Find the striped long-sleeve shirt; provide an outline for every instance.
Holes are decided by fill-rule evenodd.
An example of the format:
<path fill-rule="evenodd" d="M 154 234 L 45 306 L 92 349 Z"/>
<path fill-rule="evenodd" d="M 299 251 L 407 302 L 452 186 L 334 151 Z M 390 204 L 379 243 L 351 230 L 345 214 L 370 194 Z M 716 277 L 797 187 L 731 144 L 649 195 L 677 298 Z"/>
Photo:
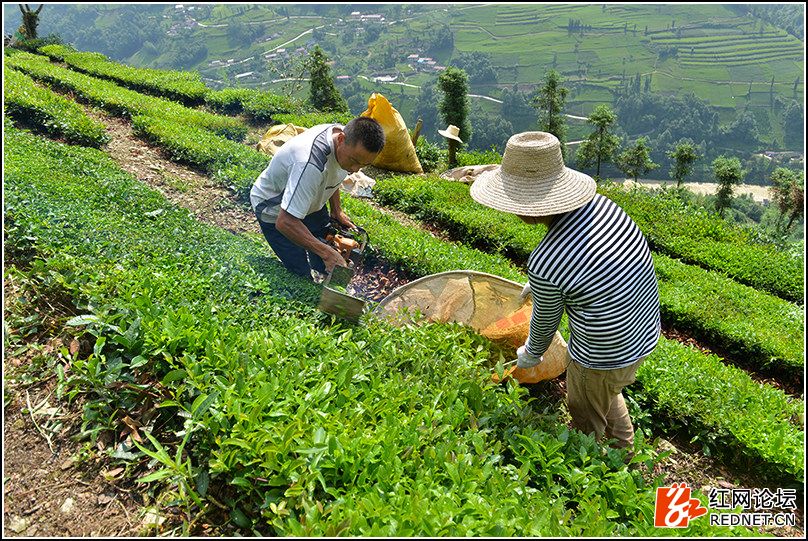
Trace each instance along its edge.
<path fill-rule="evenodd" d="M 558 218 L 528 260 L 528 276 L 533 294 L 533 311 L 526 351 L 538 356 L 546 351 L 559 324 L 564 310 L 568 313 L 570 331 L 569 352 L 572 359 L 591 369 L 613 369 L 627 366 L 654 350 L 660 334 L 660 312 L 657 283 L 651 256 L 646 240 L 637 226 L 621 208 L 599 193 L 589 203 Z"/>

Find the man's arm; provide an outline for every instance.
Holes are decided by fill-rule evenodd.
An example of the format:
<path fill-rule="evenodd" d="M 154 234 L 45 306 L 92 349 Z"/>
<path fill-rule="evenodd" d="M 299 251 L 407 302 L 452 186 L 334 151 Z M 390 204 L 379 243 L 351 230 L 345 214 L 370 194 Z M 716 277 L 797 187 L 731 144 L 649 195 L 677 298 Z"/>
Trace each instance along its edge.
<path fill-rule="evenodd" d="M 339 252 L 333 248 L 315 238 L 301 220 L 290 214 L 281 208 L 276 223 L 276 229 L 294 243 L 315 254 L 322 258 L 327 272 L 331 272 L 335 265 L 345 266 L 346 262 Z"/>
<path fill-rule="evenodd" d="M 331 196 L 329 199 L 330 216 L 345 227 L 352 229 L 356 228 L 355 224 L 350 219 L 346 213 L 341 209 L 340 192 L 338 188 Z"/>

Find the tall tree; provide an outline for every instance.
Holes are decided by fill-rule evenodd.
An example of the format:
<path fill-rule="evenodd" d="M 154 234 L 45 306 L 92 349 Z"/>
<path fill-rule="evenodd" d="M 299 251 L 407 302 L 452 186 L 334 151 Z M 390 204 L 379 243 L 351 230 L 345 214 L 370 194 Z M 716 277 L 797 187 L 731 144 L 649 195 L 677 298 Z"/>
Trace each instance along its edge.
<path fill-rule="evenodd" d="M 719 186 L 716 195 L 716 200 L 715 205 L 719 215 L 723 217 L 725 209 L 731 206 L 732 199 L 735 186 L 741 184 L 745 173 L 738 158 L 728 158 L 722 155 L 715 159 L 712 163 L 713 174 Z"/>
<path fill-rule="evenodd" d="M 617 116 L 608 105 L 602 104 L 597 106 L 586 120 L 596 128 L 580 146 L 577 152 L 577 162 L 580 168 L 596 164 L 596 180 L 600 179 L 601 163 L 612 161 L 620 143 L 619 138 L 609 131 L 616 123 Z"/>
<path fill-rule="evenodd" d="M 464 70 L 449 66 L 438 76 L 438 86 L 444 95 L 438 107 L 444 121 L 448 125 L 453 125 L 459 128 L 459 138 L 467 143 L 471 140 L 472 130 L 469 115 L 469 101 L 468 97 L 469 83 L 468 76 Z M 454 141 L 449 139 L 449 167 L 455 166 L 456 162 L 453 151 L 457 149 Z"/>
<path fill-rule="evenodd" d="M 41 4 L 36 10 L 31 10 L 27 3 L 23 6 L 21 3 L 19 7 L 22 14 L 22 24 L 18 31 L 24 39 L 29 40 L 37 39 L 37 30 L 39 15 L 45 4 Z"/>
<path fill-rule="evenodd" d="M 769 189 L 774 201 L 780 212 L 780 216 L 777 223 L 779 230 L 784 216 L 788 216 L 789 220 L 782 232 L 788 232 L 793 224 L 793 222 L 804 215 L 804 172 L 797 172 L 781 167 L 774 170 L 771 176 L 772 185 Z"/>
<path fill-rule="evenodd" d="M 562 154 L 566 156 L 566 127 L 563 109 L 569 90 L 561 85 L 562 81 L 560 74 L 554 70 L 549 70 L 546 75 L 542 86 L 533 97 L 531 104 L 538 112 L 540 130 L 551 133 L 557 137 L 561 144 Z"/>
<path fill-rule="evenodd" d="M 650 148 L 647 144 L 647 137 L 640 137 L 633 146 L 627 149 L 619 155 L 616 161 L 617 167 L 627 175 L 633 178 L 635 182 L 638 180 L 639 176 L 659 167 L 659 165 L 653 162 L 650 158 Z"/>
<path fill-rule="evenodd" d="M 331 71 L 331 67 L 328 63 L 328 58 L 319 45 L 314 47 L 306 62 L 306 68 L 310 74 L 310 87 L 309 102 L 316 108 L 322 111 L 331 112 L 349 112 L 349 108 L 347 103 L 335 85 Z"/>
<path fill-rule="evenodd" d="M 667 153 L 668 157 L 674 162 L 670 170 L 670 175 L 672 179 L 676 180 L 678 189 L 686 177 L 692 172 L 694 162 L 701 157 L 698 153 L 695 144 L 688 139 L 682 139 L 676 143 L 674 150 Z"/>

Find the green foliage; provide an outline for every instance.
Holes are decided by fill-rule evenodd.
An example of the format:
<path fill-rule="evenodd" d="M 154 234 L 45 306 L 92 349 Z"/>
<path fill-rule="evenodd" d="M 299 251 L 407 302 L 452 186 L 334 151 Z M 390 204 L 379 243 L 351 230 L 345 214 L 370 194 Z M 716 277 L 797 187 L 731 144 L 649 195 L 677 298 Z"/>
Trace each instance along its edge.
<path fill-rule="evenodd" d="M 446 151 L 442 150 L 438 145 L 430 142 L 424 137 L 419 137 L 415 147 L 418 160 L 421 165 L 424 172 L 427 173 L 438 170 L 441 166 L 441 164 L 446 162 Z"/>
<path fill-rule="evenodd" d="M 713 149 L 722 146 L 718 112 L 705 101 L 699 98 L 693 93 L 686 93 L 680 96 L 651 93 L 626 93 L 618 96 L 615 101 L 615 108 L 620 119 L 620 126 L 626 133 L 635 134 L 653 133 L 648 139 L 651 147 L 651 159 L 659 163 L 669 163 L 666 153 L 673 149 L 670 146 L 683 139 L 694 138 L 699 144 L 707 157 L 715 156 Z"/>
<path fill-rule="evenodd" d="M 773 200 L 780 213 L 780 220 L 778 220 L 778 230 L 782 227 L 782 231 L 788 232 L 795 220 L 804 216 L 804 172 L 797 172 L 784 168 L 778 168 L 771 174 L 771 179 L 772 187 L 769 189 L 773 196 Z M 782 218 L 788 215 L 788 221 L 783 228 L 781 225 Z"/>
<path fill-rule="evenodd" d="M 579 167 L 587 167 L 596 164 L 596 177 L 599 181 L 601 164 L 612 161 L 620 143 L 619 138 L 610 132 L 618 119 L 609 106 L 601 104 L 597 106 L 588 118 L 588 123 L 596 128 L 579 147 L 576 156 Z"/>
<path fill-rule="evenodd" d="M 37 86 L 29 76 L 12 69 L 6 69 L 4 75 L 4 104 L 6 113 L 21 125 L 42 131 L 56 137 L 62 137 L 67 141 L 77 144 L 96 147 L 106 144 L 110 140 L 104 125 L 89 118 L 78 104 L 56 94 L 49 89 Z"/>
<path fill-rule="evenodd" d="M 201 80 L 199 73 L 187 71 L 175 71 L 138 68 L 125 65 L 112 61 L 102 54 L 90 52 L 79 52 L 64 46 L 52 45 L 40 48 L 41 52 L 53 58 L 64 62 L 77 71 L 116 82 L 128 88 L 149 94 L 179 101 L 189 105 L 201 104 L 210 90 Z"/>
<path fill-rule="evenodd" d="M 694 162 L 701 157 L 698 153 L 694 143 L 688 139 L 683 139 L 676 143 L 674 150 L 668 153 L 669 158 L 674 161 L 674 165 L 670 171 L 670 177 L 676 181 L 677 187 L 681 187 L 681 184 L 684 180 L 692 171 Z"/>
<path fill-rule="evenodd" d="M 243 112 L 247 114 L 254 120 L 260 122 L 274 122 L 277 116 L 283 114 L 302 114 L 305 108 L 303 103 L 293 98 L 289 98 L 269 92 L 244 88 L 228 88 L 218 91 L 210 92 L 206 97 L 206 104 L 215 111 L 231 115 Z"/>
<path fill-rule="evenodd" d="M 487 83 L 497 83 L 497 73 L 493 67 L 490 55 L 482 52 L 475 51 L 473 52 L 462 52 L 452 59 L 451 65 L 465 71 L 468 75 L 470 83 L 474 84 Z"/>
<path fill-rule="evenodd" d="M 473 104 L 471 110 L 470 122 L 472 127 L 473 136 L 467 147 L 473 149 L 480 151 L 493 150 L 494 153 L 500 153 L 504 152 L 508 140 L 514 133 L 514 129 L 511 123 L 501 115 L 487 113 L 477 104 Z"/>
<path fill-rule="evenodd" d="M 257 121 L 262 122 L 274 121 L 277 116 L 283 114 L 301 114 L 304 110 L 304 104 L 298 100 L 275 94 L 268 92 L 256 91 L 243 101 L 243 109 L 251 118 Z"/>
<path fill-rule="evenodd" d="M 206 105 L 216 112 L 231 115 L 237 114 L 243 111 L 243 104 L 256 90 L 245 88 L 226 88 L 221 90 L 208 92 L 205 97 Z"/>
<path fill-rule="evenodd" d="M 34 273 L 64 279 L 85 314 L 70 323 L 97 337 L 95 351 L 87 358 L 75 358 L 59 389 L 70 397 L 84 395 L 85 413 L 112 417 L 154 399 L 157 415 L 147 443 L 110 453 L 140 475 L 140 482 L 166 484 L 187 512 L 200 512 L 212 484 L 236 489 L 225 503 L 242 532 L 266 535 L 492 535 L 589 535 L 650 533 L 655 486 L 623 463 L 625 452 L 601 449 L 592 438 L 567 429 L 558 417 L 523 400 L 527 391 L 517 385 L 495 386 L 489 382 L 491 346 L 477 335 L 455 325 L 432 325 L 399 329 L 368 319 L 363 326 L 344 327 L 313 309 L 317 288 L 293 277 L 268 257 L 265 245 L 202 224 L 117 169 L 110 159 L 96 152 L 56 145 L 8 129 L 4 146 L 8 194 L 4 203 L 12 242 L 33 242 L 38 255 Z M 745 530 L 710 528 L 704 520 L 691 526 L 691 534 L 741 533 Z M 655 460 L 640 434 L 637 445 L 638 458 L 653 466 Z"/>
<path fill-rule="evenodd" d="M 660 166 L 650 159 L 650 149 L 647 144 L 647 138 L 641 136 L 633 146 L 622 152 L 617 158 L 616 163 L 619 169 L 629 176 L 633 178 L 636 183 L 638 177 Z"/>
<path fill-rule="evenodd" d="M 804 477 L 803 465 L 794 461 L 793 457 L 804 455 L 804 431 L 799 428 L 804 417 L 804 407 L 801 401 L 790 398 L 772 387 L 759 384 L 741 370 L 723 365 L 716 355 L 707 355 L 671 342 L 661 341 L 653 356 L 653 362 L 644 362 L 637 371 L 637 379 L 643 383 L 643 392 L 654 395 L 656 412 L 684 421 L 694 431 L 703 430 L 695 440 L 714 453 L 727 460 L 734 453 L 741 454 L 736 459 L 745 461 L 750 469 L 757 468 L 761 460 L 767 464 L 768 474 L 775 477 L 792 475 L 801 484 Z"/>
<path fill-rule="evenodd" d="M 27 39 L 18 39 L 13 43 L 13 47 L 19 50 L 27 51 L 33 53 L 37 53 L 42 47 L 54 45 L 63 45 L 62 39 L 57 35 L 51 34 L 43 38 Z"/>
<path fill-rule="evenodd" d="M 310 75 L 310 87 L 309 102 L 315 109 L 326 112 L 349 113 L 349 108 L 346 101 L 334 84 L 331 68 L 328 62 L 328 58 L 319 46 L 315 46 L 306 63 L 306 68 Z"/>
<path fill-rule="evenodd" d="M 493 149 L 481 151 L 464 151 L 458 152 L 457 158 L 458 166 L 486 165 L 489 164 L 500 164 L 502 160 L 502 154 Z"/>
<path fill-rule="evenodd" d="M 58 88 L 73 92 L 83 100 L 103 108 L 114 115 L 131 116 L 144 115 L 171 120 L 177 123 L 196 126 L 209 130 L 233 140 L 242 140 L 246 134 L 248 128 L 241 122 L 235 119 L 212 114 L 201 110 L 191 109 L 169 100 L 144 95 L 138 92 L 123 88 L 111 82 L 102 80 L 54 65 L 45 57 L 28 53 L 20 53 L 6 58 L 6 64 L 28 74 L 36 80 L 45 81 Z"/>
<path fill-rule="evenodd" d="M 564 114 L 564 106 L 569 90 L 562 86 L 562 79 L 560 74 L 551 68 L 546 74 L 541 86 L 532 99 L 531 105 L 539 111 L 539 127 L 540 131 L 548 132 L 556 136 L 561 143 L 562 153 L 565 153 L 566 131 L 566 124 Z"/>
<path fill-rule="evenodd" d="M 791 100 L 785 111 L 784 116 L 785 143 L 787 148 L 792 148 L 797 149 L 801 148 L 804 142 L 805 133 L 804 129 L 805 125 L 803 105 L 795 100 Z"/>

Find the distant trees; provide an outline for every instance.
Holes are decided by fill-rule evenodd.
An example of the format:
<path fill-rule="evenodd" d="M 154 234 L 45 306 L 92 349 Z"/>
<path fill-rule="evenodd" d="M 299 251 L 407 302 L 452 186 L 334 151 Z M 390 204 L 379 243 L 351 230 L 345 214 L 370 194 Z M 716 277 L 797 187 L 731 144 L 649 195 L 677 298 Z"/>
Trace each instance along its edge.
<path fill-rule="evenodd" d="M 730 138 L 739 143 L 752 146 L 756 146 L 760 144 L 757 122 L 753 114 L 750 110 L 745 110 L 728 126 L 720 130 L 721 134 Z"/>
<path fill-rule="evenodd" d="M 576 155 L 579 167 L 586 167 L 596 164 L 596 179 L 600 180 L 601 163 L 612 161 L 620 143 L 619 138 L 609 131 L 616 125 L 617 117 L 608 105 L 597 105 L 587 121 L 596 128 L 580 146 Z"/>
<path fill-rule="evenodd" d="M 189 35 L 185 35 L 184 39 L 171 41 L 166 48 L 161 51 L 160 60 L 155 63 L 155 67 L 162 69 L 186 69 L 202 61 L 207 57 L 208 49 L 204 39 L 200 37 L 196 37 Z"/>
<path fill-rule="evenodd" d="M 431 54 L 435 54 L 442 51 L 451 51 L 454 46 L 454 35 L 451 29 L 448 25 L 444 24 L 439 28 L 434 31 L 429 33 L 426 38 L 426 51 Z"/>
<path fill-rule="evenodd" d="M 667 153 L 676 141 L 690 138 L 700 142 L 699 146 L 708 155 L 713 148 L 719 147 L 723 137 L 720 128 L 718 112 L 705 101 L 700 99 L 692 92 L 681 96 L 677 96 L 627 91 L 616 96 L 614 106 L 620 121 L 620 128 L 628 134 L 645 134 L 648 138 L 649 144 L 652 148 L 651 158 L 658 163 L 671 164 Z M 701 173 L 710 174 L 706 170 Z"/>
<path fill-rule="evenodd" d="M 715 207 L 720 216 L 724 216 L 725 209 L 731 206 L 734 189 L 735 186 L 741 184 L 745 173 L 738 158 L 729 158 L 722 155 L 715 159 L 712 163 L 713 174 L 719 186 L 716 195 Z"/>
<path fill-rule="evenodd" d="M 803 146 L 805 125 L 804 120 L 804 110 L 802 104 L 793 99 L 786 108 L 784 115 L 785 145 L 788 148 L 799 148 Z"/>
<path fill-rule="evenodd" d="M 694 162 L 701 157 L 698 153 L 695 145 L 690 139 L 682 139 L 676 143 L 674 150 L 666 154 L 674 163 L 670 170 L 670 177 L 677 182 L 677 188 L 679 188 L 686 177 L 692 172 Z"/>
<path fill-rule="evenodd" d="M 310 88 L 309 101 L 313 107 L 323 111 L 332 112 L 349 112 L 349 108 L 346 101 L 334 84 L 328 57 L 319 46 L 315 46 L 305 64 L 306 69 L 310 74 Z"/>
<path fill-rule="evenodd" d="M 497 74 L 493 67 L 490 55 L 480 52 L 462 52 L 457 57 L 452 60 L 451 65 L 455 66 L 467 72 L 471 83 L 497 83 Z"/>
<path fill-rule="evenodd" d="M 633 146 L 626 149 L 617 157 L 616 164 L 618 168 L 636 182 L 640 176 L 650 171 L 659 167 L 659 165 L 653 162 L 650 158 L 650 149 L 647 144 L 647 138 L 641 136 Z"/>
<path fill-rule="evenodd" d="M 414 126 L 418 118 L 423 120 L 422 133 L 427 134 L 436 134 L 439 122 L 437 105 L 439 98 L 436 91 L 436 83 L 430 82 L 421 87 L 420 91 L 413 109 L 410 125 Z M 440 129 L 445 128 L 443 125 Z"/>
<path fill-rule="evenodd" d="M 561 144 L 562 155 L 566 156 L 566 126 L 563 109 L 569 90 L 561 85 L 562 80 L 560 74 L 554 70 L 549 70 L 546 75 L 542 86 L 538 89 L 531 102 L 532 106 L 538 110 L 539 124 L 539 130 L 553 134 L 558 138 Z"/>
<path fill-rule="evenodd" d="M 517 85 L 514 85 L 512 89 L 503 88 L 501 98 L 502 102 L 501 107 L 501 116 L 511 124 L 515 133 L 532 130 L 530 129 L 535 129 L 536 118 L 535 117 L 535 110 L 530 106 L 529 97 L 526 93 L 519 91 Z"/>
<path fill-rule="evenodd" d="M 468 147 L 475 150 L 488 150 L 494 147 L 500 154 L 504 152 L 507 141 L 514 133 L 514 128 L 511 123 L 500 115 L 492 114 L 485 112 L 479 104 L 472 104 L 470 118 L 473 134 L 473 136 Z"/>

